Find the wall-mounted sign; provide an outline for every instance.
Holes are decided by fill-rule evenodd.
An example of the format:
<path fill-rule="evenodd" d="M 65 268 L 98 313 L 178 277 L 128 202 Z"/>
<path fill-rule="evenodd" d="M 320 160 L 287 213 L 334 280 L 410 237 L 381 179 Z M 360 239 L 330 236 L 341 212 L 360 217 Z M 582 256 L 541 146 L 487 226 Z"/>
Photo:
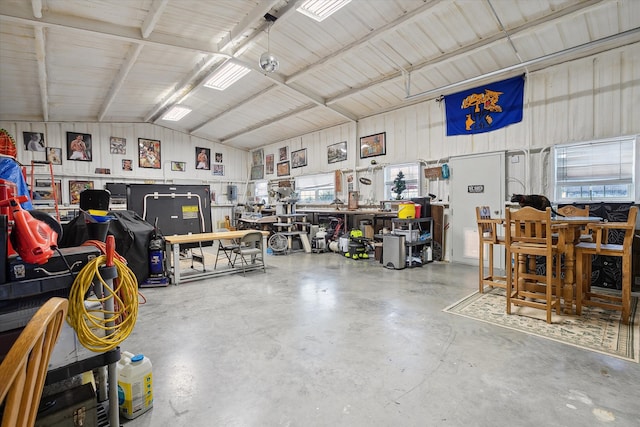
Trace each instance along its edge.
<path fill-rule="evenodd" d="M 433 179 L 442 178 L 442 169 L 440 166 L 436 167 L 424 168 L 424 174 L 425 178 L 429 179 Z"/>
<path fill-rule="evenodd" d="M 484 185 L 469 185 L 468 188 L 468 193 L 484 193 Z"/>

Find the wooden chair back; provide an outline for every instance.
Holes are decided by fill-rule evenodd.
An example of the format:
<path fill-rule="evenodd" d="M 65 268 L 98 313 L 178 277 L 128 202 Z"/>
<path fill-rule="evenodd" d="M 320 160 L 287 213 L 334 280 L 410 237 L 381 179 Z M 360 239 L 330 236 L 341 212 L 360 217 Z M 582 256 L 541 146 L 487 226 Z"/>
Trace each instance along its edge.
<path fill-rule="evenodd" d="M 48 300 L 36 313 L 28 323 L 11 348 L 0 366 L 0 404 L 5 403 L 4 414 L 2 420 L 2 427 L 13 427 L 34 426 L 51 354 L 60 333 L 67 311 L 68 299 L 55 297 Z"/>
<path fill-rule="evenodd" d="M 501 224 L 502 220 L 491 218 L 491 211 L 489 206 L 478 206 L 476 209 L 476 214 L 479 237 L 480 240 L 486 243 L 498 243 L 499 237 L 498 238 L 497 226 Z"/>
<path fill-rule="evenodd" d="M 517 210 L 507 209 L 506 220 L 506 225 L 505 242 L 508 246 L 513 245 L 527 245 L 531 246 L 536 245 L 551 247 L 553 242 L 551 228 L 551 209 L 549 208 L 543 211 L 530 207 L 523 207 Z"/>
<path fill-rule="evenodd" d="M 492 287 L 505 287 L 506 276 L 502 275 L 497 275 L 494 271 L 494 245 L 504 245 L 504 237 L 498 235 L 498 228 L 503 224 L 503 220 L 491 218 L 491 210 L 489 206 L 476 206 L 476 215 L 478 231 L 479 249 L 479 292 L 483 294 L 485 285 Z M 486 275 L 484 270 L 485 258 L 485 253 L 488 253 L 488 272 Z"/>
<path fill-rule="evenodd" d="M 589 206 L 590 205 L 586 205 L 582 208 L 572 205 L 568 205 L 557 208 L 557 212 L 563 216 L 574 217 L 587 217 L 590 215 Z"/>

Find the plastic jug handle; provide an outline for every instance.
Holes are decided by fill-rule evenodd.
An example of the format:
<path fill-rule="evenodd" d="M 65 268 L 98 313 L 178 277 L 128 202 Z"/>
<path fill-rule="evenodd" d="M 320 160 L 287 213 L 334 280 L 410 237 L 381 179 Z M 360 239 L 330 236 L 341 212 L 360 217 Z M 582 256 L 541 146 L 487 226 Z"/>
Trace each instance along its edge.
<path fill-rule="evenodd" d="M 122 353 L 121 351 L 121 359 L 128 359 L 130 361 L 131 358 L 134 357 L 134 354 L 127 351 L 123 351 Z"/>

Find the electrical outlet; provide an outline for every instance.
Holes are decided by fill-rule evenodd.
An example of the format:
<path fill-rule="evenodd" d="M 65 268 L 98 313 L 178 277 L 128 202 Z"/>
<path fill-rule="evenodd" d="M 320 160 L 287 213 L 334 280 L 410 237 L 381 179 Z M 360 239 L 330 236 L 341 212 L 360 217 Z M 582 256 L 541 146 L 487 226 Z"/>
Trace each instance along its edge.
<path fill-rule="evenodd" d="M 519 163 L 520 159 L 520 156 L 518 155 L 514 156 L 512 156 L 511 159 L 511 163 Z"/>

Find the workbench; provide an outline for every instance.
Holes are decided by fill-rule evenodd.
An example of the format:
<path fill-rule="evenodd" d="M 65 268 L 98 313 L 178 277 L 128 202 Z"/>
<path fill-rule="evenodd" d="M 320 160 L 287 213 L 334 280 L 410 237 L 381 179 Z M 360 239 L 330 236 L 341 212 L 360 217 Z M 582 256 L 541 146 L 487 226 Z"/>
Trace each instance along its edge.
<path fill-rule="evenodd" d="M 199 243 L 226 240 L 236 240 L 240 239 L 249 233 L 256 232 L 256 230 L 239 230 L 237 231 L 211 232 L 209 233 L 197 233 L 182 235 L 165 236 L 166 250 L 167 256 L 165 259 L 165 271 L 169 273 L 172 282 L 176 285 L 190 281 L 232 273 L 242 273 L 243 269 L 233 267 L 219 270 L 212 268 L 207 270 L 203 260 L 203 271 L 199 272 L 190 272 L 186 274 L 181 270 L 180 261 L 180 245 L 184 244 Z M 261 248 L 263 260 L 266 260 L 266 256 L 267 239 L 270 233 L 266 231 L 258 231 L 263 235 Z M 256 268 L 262 268 L 262 265 L 256 265 Z M 250 265 L 247 269 L 254 269 Z"/>

